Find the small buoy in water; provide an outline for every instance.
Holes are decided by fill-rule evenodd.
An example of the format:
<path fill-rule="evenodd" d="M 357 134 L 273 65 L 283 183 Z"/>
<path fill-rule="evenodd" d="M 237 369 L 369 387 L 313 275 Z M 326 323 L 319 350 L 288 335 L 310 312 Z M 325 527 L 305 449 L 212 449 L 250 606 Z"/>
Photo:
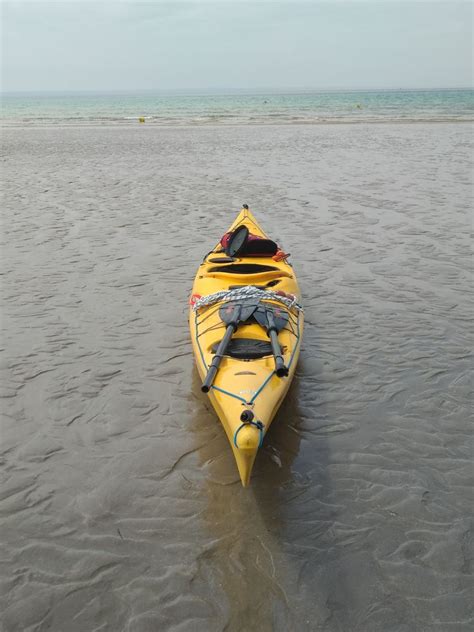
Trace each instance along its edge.
<path fill-rule="evenodd" d="M 145 123 L 145 118 L 143 117 L 139 117 L 139 119 L 138 119 L 140 123 Z"/>

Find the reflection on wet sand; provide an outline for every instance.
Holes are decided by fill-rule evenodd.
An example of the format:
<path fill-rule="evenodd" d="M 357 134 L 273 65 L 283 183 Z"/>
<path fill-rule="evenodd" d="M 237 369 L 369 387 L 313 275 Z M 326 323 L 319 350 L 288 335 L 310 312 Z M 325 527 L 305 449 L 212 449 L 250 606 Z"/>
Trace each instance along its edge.
<path fill-rule="evenodd" d="M 203 489 L 207 502 L 202 516 L 213 539 L 212 546 L 201 561 L 200 574 L 218 589 L 214 597 L 220 605 L 227 630 L 309 630 L 320 617 L 321 607 L 327 611 L 318 591 L 318 565 L 314 555 L 318 550 L 318 542 L 336 521 L 337 509 L 331 502 L 330 480 L 326 468 L 329 447 L 324 434 L 311 443 L 311 448 L 300 455 L 300 442 L 311 440 L 313 414 L 302 407 L 302 387 L 311 385 L 305 379 L 305 361 L 303 352 L 296 376 L 259 452 L 249 488 L 242 488 L 227 438 L 210 404 L 200 392 L 200 383 L 197 371 L 193 371 L 193 393 L 198 405 L 191 427 L 196 436 Z M 313 365 L 312 379 L 319 379 Z M 343 589 L 344 581 L 341 577 L 339 589 Z M 305 602 L 304 610 L 298 606 Z"/>
<path fill-rule="evenodd" d="M 242 488 L 230 446 L 220 423 L 203 396 L 195 415 L 193 428 L 199 444 L 199 465 L 204 475 L 203 482 L 207 503 L 202 515 L 214 540 L 213 547 L 202 562 L 200 572 L 223 593 L 223 615 L 229 630 L 272 629 L 275 615 L 283 624 L 290 615 L 288 600 L 291 585 L 281 537 L 286 531 L 285 513 L 280 506 L 281 492 L 292 477 L 291 465 L 297 455 L 300 441 L 299 420 L 295 397 L 298 390 L 298 378 L 296 377 L 286 399 L 266 438 L 264 446 L 259 452 L 249 489 Z M 197 371 L 193 373 L 193 391 L 199 394 L 200 386 Z M 220 601 L 218 593 L 215 601 Z"/>

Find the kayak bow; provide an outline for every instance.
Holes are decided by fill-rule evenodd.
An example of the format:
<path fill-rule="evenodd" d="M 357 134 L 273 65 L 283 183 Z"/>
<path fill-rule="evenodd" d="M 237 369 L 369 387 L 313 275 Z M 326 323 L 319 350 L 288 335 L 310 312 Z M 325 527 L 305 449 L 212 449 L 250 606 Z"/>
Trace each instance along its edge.
<path fill-rule="evenodd" d="M 229 241 L 224 252 L 220 243 L 207 255 L 198 270 L 193 286 L 189 319 L 192 342 L 198 371 L 203 382 L 202 390 L 207 393 L 229 439 L 243 486 L 248 485 L 258 449 L 289 387 L 295 372 L 303 329 L 303 312 L 299 304 L 300 292 L 292 266 L 287 262 L 287 258 L 265 234 L 245 204 L 227 233 Z M 239 246 L 232 249 L 232 236 L 238 227 L 235 238 Z M 246 227 L 248 231 L 242 231 L 239 227 Z"/>

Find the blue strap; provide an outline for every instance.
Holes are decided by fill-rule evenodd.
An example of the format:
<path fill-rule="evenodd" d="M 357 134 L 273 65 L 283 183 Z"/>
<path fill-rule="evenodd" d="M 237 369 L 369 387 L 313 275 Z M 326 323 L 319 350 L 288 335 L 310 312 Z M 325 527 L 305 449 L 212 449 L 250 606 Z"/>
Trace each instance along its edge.
<path fill-rule="evenodd" d="M 275 373 L 275 371 L 272 371 L 262 384 L 255 393 L 251 399 L 249 403 L 253 404 L 258 396 L 262 391 L 271 379 Z"/>
<path fill-rule="evenodd" d="M 260 434 L 259 444 L 258 448 L 262 447 L 264 435 L 263 431 L 264 429 L 264 424 L 260 421 L 251 421 L 243 422 L 238 429 L 234 432 L 233 442 L 235 447 L 239 447 L 237 443 L 237 437 L 241 429 L 246 426 L 251 425 L 255 426 L 259 430 Z"/>
<path fill-rule="evenodd" d="M 225 390 L 221 388 L 214 385 L 210 387 L 215 390 L 223 393 L 229 396 L 239 400 L 244 403 L 247 403 L 246 399 L 243 398 L 231 392 Z"/>

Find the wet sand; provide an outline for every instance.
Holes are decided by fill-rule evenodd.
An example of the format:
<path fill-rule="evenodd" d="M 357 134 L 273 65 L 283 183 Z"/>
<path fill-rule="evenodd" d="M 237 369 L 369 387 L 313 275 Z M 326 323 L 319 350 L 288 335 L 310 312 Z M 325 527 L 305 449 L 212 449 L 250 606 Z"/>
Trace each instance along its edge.
<path fill-rule="evenodd" d="M 472 194 L 472 127 L 464 124 L 207 127 L 7 129 L 3 131 L 2 294 L 2 481 L 0 495 L 3 629 L 7 632 L 201 632 L 225 631 L 459 632 L 473 629 L 471 523 L 473 478 L 471 425 L 472 303 L 469 235 Z M 246 201 L 267 231 L 291 253 L 304 297 L 306 326 L 298 375 L 258 457 L 250 489 L 242 489 L 228 442 L 205 396 L 200 393 L 188 335 L 187 299 L 198 264 Z"/>

